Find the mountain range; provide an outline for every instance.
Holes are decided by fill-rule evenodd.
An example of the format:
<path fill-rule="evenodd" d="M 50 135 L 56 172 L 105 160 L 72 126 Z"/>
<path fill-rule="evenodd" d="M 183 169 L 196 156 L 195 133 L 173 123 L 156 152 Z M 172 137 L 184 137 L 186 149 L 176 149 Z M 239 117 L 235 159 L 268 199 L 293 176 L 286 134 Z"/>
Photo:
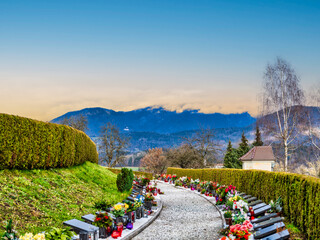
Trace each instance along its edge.
<path fill-rule="evenodd" d="M 119 128 L 121 133 L 130 138 L 130 145 L 128 149 L 129 155 L 133 156 L 131 162 L 136 161 L 134 156 L 138 156 L 141 153 L 151 148 L 159 147 L 164 148 L 170 148 L 179 146 L 187 138 L 195 134 L 199 129 L 207 128 L 214 129 L 216 142 L 221 146 L 221 150 L 225 150 L 228 142 L 230 139 L 234 147 L 238 147 L 243 132 L 251 144 L 254 139 L 255 133 L 256 118 L 252 117 L 248 112 L 232 114 L 210 113 L 202 113 L 197 110 L 186 110 L 182 112 L 172 111 L 167 110 L 161 107 L 149 107 L 131 111 L 117 111 L 101 108 L 87 108 L 77 111 L 69 112 L 59 117 L 52 120 L 53 123 L 61 123 L 64 118 L 75 117 L 82 115 L 86 117 L 88 121 L 88 129 L 86 133 L 98 146 L 101 127 L 110 122 L 114 124 Z M 318 124 L 320 121 L 320 113 L 317 107 L 304 107 L 305 111 L 310 113 L 310 115 Z M 265 118 L 275 118 L 275 114 L 265 116 Z M 219 159 L 223 158 L 224 151 L 220 151 Z"/>

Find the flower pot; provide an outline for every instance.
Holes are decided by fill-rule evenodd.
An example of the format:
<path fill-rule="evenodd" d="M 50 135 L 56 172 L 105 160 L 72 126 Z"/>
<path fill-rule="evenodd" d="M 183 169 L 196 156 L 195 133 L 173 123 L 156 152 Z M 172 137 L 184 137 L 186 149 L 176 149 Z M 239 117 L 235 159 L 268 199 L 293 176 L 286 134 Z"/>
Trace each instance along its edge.
<path fill-rule="evenodd" d="M 139 207 L 138 209 L 137 207 L 136 214 L 136 219 L 140 219 L 142 217 L 141 214 L 142 216 L 141 207 Z"/>
<path fill-rule="evenodd" d="M 133 221 L 132 218 L 132 211 L 128 212 L 124 215 L 126 215 L 128 219 L 129 222 L 129 220 L 132 221 Z"/>
<path fill-rule="evenodd" d="M 99 227 L 99 238 L 106 238 L 110 236 L 112 232 L 111 229 L 111 227 L 106 228 L 104 227 Z"/>
<path fill-rule="evenodd" d="M 225 218 L 226 224 L 227 225 L 231 226 L 232 224 L 232 218 Z"/>
<path fill-rule="evenodd" d="M 144 205 L 147 210 L 151 210 L 152 208 L 152 201 L 146 201 L 145 200 Z"/>
<path fill-rule="evenodd" d="M 136 211 L 132 211 L 131 214 L 132 215 L 131 218 L 133 224 L 136 220 Z"/>
<path fill-rule="evenodd" d="M 124 219 L 123 221 L 123 217 L 116 217 L 116 218 L 115 222 L 116 226 L 122 223 L 123 225 Z"/>

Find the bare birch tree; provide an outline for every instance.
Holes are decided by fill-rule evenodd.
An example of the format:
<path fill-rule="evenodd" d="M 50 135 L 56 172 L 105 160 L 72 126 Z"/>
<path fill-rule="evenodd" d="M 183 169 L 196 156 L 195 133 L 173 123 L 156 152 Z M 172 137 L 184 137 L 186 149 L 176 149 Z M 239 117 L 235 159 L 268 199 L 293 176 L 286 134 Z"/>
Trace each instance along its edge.
<path fill-rule="evenodd" d="M 108 124 L 102 128 L 101 141 L 99 148 L 102 152 L 100 160 L 100 163 L 104 163 L 109 167 L 113 167 L 119 164 L 121 164 L 125 161 L 125 157 L 126 151 L 124 150 L 128 147 L 129 140 L 123 136 L 121 136 L 119 129 L 114 125 L 110 123 L 106 123 Z"/>
<path fill-rule="evenodd" d="M 316 158 L 319 162 L 320 160 L 320 130 L 319 123 L 320 119 L 317 119 L 315 116 L 320 113 L 320 84 L 316 85 L 318 86 L 314 86 L 310 94 L 310 103 L 311 105 L 316 107 L 316 109 L 317 113 L 312 114 L 312 112 L 308 114 L 308 131 L 311 143 L 316 150 Z"/>
<path fill-rule="evenodd" d="M 278 141 L 282 142 L 284 153 L 284 170 L 288 171 L 288 164 L 290 153 L 293 149 L 292 146 L 298 135 L 298 129 L 301 118 L 300 110 L 304 100 L 304 94 L 299 83 L 300 81 L 294 70 L 290 65 L 290 64 L 283 59 L 277 58 L 275 63 L 272 65 L 268 64 L 264 76 L 264 83 L 263 88 L 264 92 L 262 98 L 262 114 L 264 120 L 262 123 L 265 131 Z"/>

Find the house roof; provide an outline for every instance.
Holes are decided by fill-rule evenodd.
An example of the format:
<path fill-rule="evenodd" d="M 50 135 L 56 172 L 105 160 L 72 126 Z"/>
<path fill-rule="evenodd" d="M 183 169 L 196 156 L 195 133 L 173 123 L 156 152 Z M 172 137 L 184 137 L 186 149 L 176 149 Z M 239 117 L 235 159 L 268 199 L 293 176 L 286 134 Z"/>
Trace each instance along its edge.
<path fill-rule="evenodd" d="M 260 161 L 265 160 L 275 160 L 275 159 L 272 148 L 271 146 L 259 146 L 252 148 L 250 151 L 241 157 L 240 158 L 241 161 L 245 161 L 260 160 Z"/>

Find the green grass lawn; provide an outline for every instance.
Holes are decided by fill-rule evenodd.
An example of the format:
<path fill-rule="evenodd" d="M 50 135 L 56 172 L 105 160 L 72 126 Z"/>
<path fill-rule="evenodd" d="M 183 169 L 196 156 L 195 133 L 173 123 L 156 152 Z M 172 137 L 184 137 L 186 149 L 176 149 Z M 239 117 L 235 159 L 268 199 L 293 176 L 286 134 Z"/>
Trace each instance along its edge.
<path fill-rule="evenodd" d="M 12 218 L 14 222 L 16 230 L 21 234 L 28 232 L 36 233 L 50 229 L 52 227 L 62 227 L 63 221 L 69 220 L 75 218 L 80 220 L 82 215 L 96 212 L 94 204 L 97 200 L 106 199 L 114 203 L 121 201 L 127 197 L 130 193 L 122 193 L 118 192 L 116 184 L 116 175 L 105 168 L 93 163 L 87 162 L 82 165 L 64 169 L 40 170 L 0 170 L 0 235 L 4 230 L 4 221 Z"/>

